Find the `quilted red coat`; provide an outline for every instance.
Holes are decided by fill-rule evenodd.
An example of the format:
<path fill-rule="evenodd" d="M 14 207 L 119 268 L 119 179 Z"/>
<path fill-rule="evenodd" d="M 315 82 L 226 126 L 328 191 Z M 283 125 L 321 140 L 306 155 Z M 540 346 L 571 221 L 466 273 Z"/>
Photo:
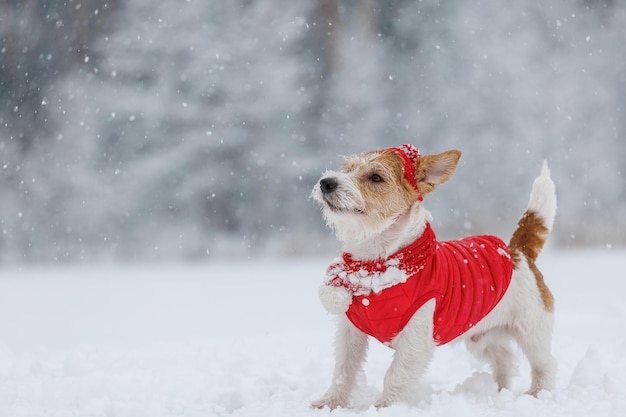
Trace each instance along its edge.
<path fill-rule="evenodd" d="M 466 332 L 489 313 L 501 299 L 509 285 L 512 273 L 512 262 L 506 244 L 496 236 L 486 235 L 468 237 L 461 240 L 438 242 L 429 223 L 422 236 L 412 244 L 384 260 L 368 261 L 353 260 L 346 252 L 328 268 L 325 284 L 335 286 L 344 286 L 353 293 L 353 300 L 346 314 L 350 321 L 360 330 L 386 344 L 390 345 L 393 338 L 403 329 L 415 312 L 429 300 L 436 299 L 434 318 L 434 341 L 440 345 L 447 343 Z"/>

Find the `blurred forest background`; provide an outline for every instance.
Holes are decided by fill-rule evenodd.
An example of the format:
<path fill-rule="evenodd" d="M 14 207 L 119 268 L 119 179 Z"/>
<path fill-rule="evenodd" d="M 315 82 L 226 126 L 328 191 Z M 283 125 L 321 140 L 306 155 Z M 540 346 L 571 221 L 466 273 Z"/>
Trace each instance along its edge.
<path fill-rule="evenodd" d="M 152 0 L 0 0 L 0 262 L 9 263 L 109 260 L 196 259 L 232 256 L 327 253 L 338 247 L 308 194 L 323 170 L 339 167 L 342 155 L 411 142 L 428 154 L 455 147 L 463 151 L 462 162 L 452 180 L 426 199 L 441 239 L 475 233 L 498 233 L 507 239 L 527 202 L 531 184 L 544 159 L 548 159 L 558 188 L 559 210 L 551 244 L 612 246 L 626 244 L 626 0 L 438 0 L 182 0 L 157 2 Z"/>

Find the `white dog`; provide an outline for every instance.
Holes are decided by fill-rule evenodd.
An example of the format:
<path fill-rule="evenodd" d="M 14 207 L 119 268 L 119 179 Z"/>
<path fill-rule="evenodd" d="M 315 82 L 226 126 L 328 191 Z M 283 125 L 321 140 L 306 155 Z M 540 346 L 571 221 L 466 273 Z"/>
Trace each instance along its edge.
<path fill-rule="evenodd" d="M 456 168 L 461 152 L 453 150 L 434 155 L 421 155 L 411 144 L 347 157 L 341 172 L 327 171 L 311 193 L 321 205 L 325 219 L 343 245 L 343 255 L 331 264 L 319 293 L 322 304 L 330 313 L 341 315 L 336 338 L 336 364 L 330 387 L 321 399 L 312 403 L 312 407 L 346 407 L 365 358 L 369 334 L 396 350 L 384 380 L 383 392 L 374 406 L 384 407 L 409 398 L 411 385 L 425 370 L 432 357 L 435 346 L 458 340 L 464 341 L 471 352 L 491 365 L 499 389 L 509 388 L 517 367 L 511 340 L 516 341 L 529 361 L 532 369 L 531 395 L 554 388 L 556 363 L 551 353 L 554 299 L 534 263 L 553 225 L 556 209 L 555 187 L 545 163 L 540 175 L 534 182 L 528 207 L 508 245 L 493 236 L 485 235 L 444 242 L 437 241 L 430 225 L 432 216 L 421 204 L 424 196 L 449 179 Z"/>

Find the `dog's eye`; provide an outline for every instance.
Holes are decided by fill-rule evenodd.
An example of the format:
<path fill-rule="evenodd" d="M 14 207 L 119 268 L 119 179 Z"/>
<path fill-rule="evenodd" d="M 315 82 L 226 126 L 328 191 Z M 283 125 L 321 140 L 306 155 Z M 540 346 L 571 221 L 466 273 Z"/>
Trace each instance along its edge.
<path fill-rule="evenodd" d="M 383 178 L 378 174 L 374 173 L 376 174 L 374 174 L 370 176 L 370 180 L 373 182 L 383 182 Z"/>

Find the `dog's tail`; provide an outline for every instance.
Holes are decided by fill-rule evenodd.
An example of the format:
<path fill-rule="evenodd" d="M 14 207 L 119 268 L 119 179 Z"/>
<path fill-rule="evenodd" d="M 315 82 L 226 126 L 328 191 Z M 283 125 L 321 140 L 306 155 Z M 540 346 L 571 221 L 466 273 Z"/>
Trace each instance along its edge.
<path fill-rule="evenodd" d="M 520 261 L 520 256 L 524 257 L 535 276 L 542 299 L 547 310 L 551 311 L 553 307 L 553 298 L 543 280 L 543 276 L 534 264 L 553 226 L 557 204 L 555 192 L 555 185 L 550 176 L 550 172 L 546 160 L 544 162 L 541 173 L 534 181 L 527 209 L 519 221 L 517 227 L 510 240 L 509 247 L 515 269 Z"/>
<path fill-rule="evenodd" d="M 544 162 L 541 173 L 534 181 L 527 209 L 518 223 L 517 229 L 514 232 L 509 245 L 511 251 L 519 252 L 524 255 L 529 263 L 534 263 L 546 240 L 553 226 L 556 210 L 556 204 L 555 185 L 550 176 L 550 172 L 546 160 Z"/>

